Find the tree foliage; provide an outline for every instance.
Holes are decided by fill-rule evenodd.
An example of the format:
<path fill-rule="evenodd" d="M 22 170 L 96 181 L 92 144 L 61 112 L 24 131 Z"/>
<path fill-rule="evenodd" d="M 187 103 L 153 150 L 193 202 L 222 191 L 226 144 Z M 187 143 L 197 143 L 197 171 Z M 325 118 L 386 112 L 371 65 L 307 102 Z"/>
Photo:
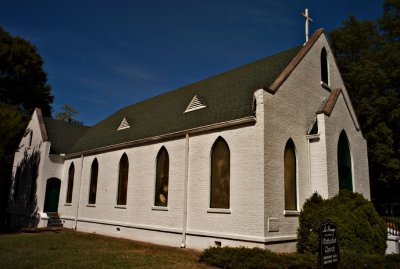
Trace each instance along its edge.
<path fill-rule="evenodd" d="M 1 218 L 1 214 L 6 211 L 8 198 L 8 194 L 10 186 L 11 172 L 14 153 L 17 148 L 18 143 L 21 136 L 23 132 L 25 125 L 25 120 L 22 113 L 19 110 L 17 106 L 10 105 L 0 102 L 0 228 L 3 224 L 4 219 Z"/>
<path fill-rule="evenodd" d="M 368 142 L 368 150 L 370 171 L 372 198 L 378 202 L 400 200 L 400 193 L 398 189 L 400 185 L 400 66 L 400 0 L 386 0 L 383 5 L 383 14 L 376 22 L 370 21 L 359 21 L 354 16 L 343 22 L 342 27 L 331 32 L 330 36 L 333 49 L 347 89 L 351 97 L 363 131 L 364 136 Z"/>
<path fill-rule="evenodd" d="M 0 26 L 0 199 L 0 228 L 4 223 L 4 219 L 10 185 L 12 166 L 14 154 L 17 148 L 28 120 L 35 108 L 40 108 L 45 116 L 51 116 L 53 97 L 51 93 L 51 88 L 47 81 L 47 75 L 43 70 L 43 61 L 36 48 L 29 41 L 17 36 L 12 36 Z"/>
<path fill-rule="evenodd" d="M 299 221 L 297 249 L 299 253 L 309 253 L 316 254 L 318 251 L 318 229 L 321 223 L 330 221 L 335 222 L 338 226 L 338 234 L 340 249 L 342 251 L 363 254 L 384 254 L 386 250 L 386 241 L 387 235 L 386 226 L 384 222 L 378 214 L 371 202 L 365 199 L 361 194 L 349 192 L 344 190 L 337 195 L 330 199 L 324 200 L 316 193 L 306 201 L 300 214 Z"/>
<path fill-rule="evenodd" d="M 57 113 L 56 115 L 56 119 L 63 121 L 72 123 L 81 124 L 81 122 L 79 122 L 76 118 L 78 114 L 79 116 L 79 111 L 70 105 L 68 104 L 64 104 L 61 108 L 61 112 Z"/>
<path fill-rule="evenodd" d="M 41 109 L 43 114 L 47 116 L 51 116 L 51 105 L 53 101 L 53 97 L 51 93 L 51 88 L 47 81 L 47 75 L 43 70 L 43 61 L 36 48 L 30 42 L 19 37 L 13 37 L 0 26 L 0 100 L 6 103 L 19 106 L 21 110 L 26 116 L 30 116 L 33 111 L 36 107 Z"/>

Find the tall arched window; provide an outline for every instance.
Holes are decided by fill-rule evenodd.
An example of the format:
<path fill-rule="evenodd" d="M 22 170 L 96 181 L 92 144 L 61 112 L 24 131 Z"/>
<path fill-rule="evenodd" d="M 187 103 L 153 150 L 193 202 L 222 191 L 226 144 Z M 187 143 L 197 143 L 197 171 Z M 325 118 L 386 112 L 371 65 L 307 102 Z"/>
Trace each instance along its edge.
<path fill-rule="evenodd" d="M 69 166 L 68 177 L 68 183 L 67 192 L 66 203 L 72 203 L 73 186 L 74 184 L 74 174 L 75 172 L 74 163 L 71 163 L 70 168 Z"/>
<path fill-rule="evenodd" d="M 285 200 L 285 210 L 297 210 L 297 196 L 296 191 L 297 193 L 296 181 L 297 179 L 296 162 L 295 145 L 290 138 L 285 147 L 284 154 L 284 178 Z"/>
<path fill-rule="evenodd" d="M 33 146 L 32 145 L 33 135 L 33 131 L 30 131 L 29 140 L 29 147 Z"/>
<path fill-rule="evenodd" d="M 223 138 L 219 137 L 215 142 L 212 148 L 211 157 L 211 183 L 210 208 L 219 208 L 230 209 L 230 151 L 227 143 Z"/>
<path fill-rule="evenodd" d="M 117 201 L 117 205 L 126 205 L 127 199 L 127 193 L 128 179 L 129 163 L 127 155 L 124 153 L 121 158 L 120 160 L 119 167 L 119 177 L 118 190 Z"/>
<path fill-rule="evenodd" d="M 346 189 L 350 191 L 353 191 L 352 182 L 352 167 L 350 151 L 348 139 L 346 134 L 343 129 L 340 135 L 338 145 L 338 163 L 339 185 L 339 189 Z"/>
<path fill-rule="evenodd" d="M 89 191 L 89 199 L 88 203 L 91 204 L 95 204 L 96 202 L 97 187 L 98 173 L 98 162 L 96 157 L 92 163 L 91 170 L 90 184 Z"/>
<path fill-rule="evenodd" d="M 158 206 L 167 206 L 168 204 L 168 193 L 169 171 L 169 158 L 168 153 L 165 147 L 162 147 L 159 152 L 157 156 L 156 178 L 155 201 L 155 205 Z"/>
<path fill-rule="evenodd" d="M 323 48 L 321 52 L 320 60 L 321 62 L 321 81 L 328 85 L 329 85 L 329 70 L 327 57 L 327 53 L 325 48 Z"/>

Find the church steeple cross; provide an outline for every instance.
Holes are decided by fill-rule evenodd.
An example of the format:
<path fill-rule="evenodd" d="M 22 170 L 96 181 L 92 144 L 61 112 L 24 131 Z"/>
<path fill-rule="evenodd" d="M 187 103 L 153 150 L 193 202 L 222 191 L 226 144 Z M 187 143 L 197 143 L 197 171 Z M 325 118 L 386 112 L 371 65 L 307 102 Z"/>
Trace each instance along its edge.
<path fill-rule="evenodd" d="M 303 12 L 302 15 L 306 20 L 305 23 L 305 30 L 306 42 L 308 41 L 309 37 L 309 21 L 312 22 L 314 21 L 309 17 L 308 10 L 306 7 L 304 14 Z"/>

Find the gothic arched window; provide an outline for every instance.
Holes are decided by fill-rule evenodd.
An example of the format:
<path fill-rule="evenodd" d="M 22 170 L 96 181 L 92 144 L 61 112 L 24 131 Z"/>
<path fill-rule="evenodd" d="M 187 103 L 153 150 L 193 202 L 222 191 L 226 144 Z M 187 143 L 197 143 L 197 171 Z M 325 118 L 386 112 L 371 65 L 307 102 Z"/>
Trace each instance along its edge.
<path fill-rule="evenodd" d="M 340 135 L 338 145 L 338 163 L 339 185 L 339 189 L 346 189 L 350 191 L 353 191 L 352 182 L 352 168 L 351 157 L 350 153 L 349 142 L 346 134 L 343 129 Z"/>
<path fill-rule="evenodd" d="M 285 201 L 285 210 L 297 210 L 297 196 L 296 192 L 297 192 L 296 182 L 297 178 L 296 163 L 296 159 L 295 146 L 292 140 L 290 138 L 285 147 L 284 154 L 284 179 Z"/>
<path fill-rule="evenodd" d="M 155 206 L 167 206 L 168 204 L 168 193 L 169 171 L 169 156 L 167 151 L 165 147 L 162 147 L 157 155 L 156 170 L 155 202 Z"/>
<path fill-rule="evenodd" d="M 74 184 L 74 176 L 75 172 L 74 163 L 71 163 L 70 168 L 69 166 L 68 177 L 68 185 L 67 190 L 66 203 L 72 203 L 73 186 Z"/>
<path fill-rule="evenodd" d="M 215 142 L 212 148 L 211 157 L 211 183 L 210 208 L 219 208 L 230 209 L 230 151 L 227 143 L 223 138 L 219 137 Z"/>
<path fill-rule="evenodd" d="M 98 162 L 96 158 L 95 158 L 93 162 L 92 161 L 91 170 L 90 182 L 89 193 L 89 199 L 88 203 L 91 204 L 95 204 L 96 202 L 97 187 L 98 175 Z"/>
<path fill-rule="evenodd" d="M 117 205 L 126 205 L 127 201 L 127 191 L 128 181 L 129 163 L 127 155 L 124 153 L 121 158 L 119 164 L 119 177 L 118 188 L 117 201 Z"/>
<path fill-rule="evenodd" d="M 329 70 L 327 57 L 327 53 L 325 48 L 323 48 L 321 52 L 320 60 L 321 62 L 321 81 L 328 85 L 329 85 Z"/>

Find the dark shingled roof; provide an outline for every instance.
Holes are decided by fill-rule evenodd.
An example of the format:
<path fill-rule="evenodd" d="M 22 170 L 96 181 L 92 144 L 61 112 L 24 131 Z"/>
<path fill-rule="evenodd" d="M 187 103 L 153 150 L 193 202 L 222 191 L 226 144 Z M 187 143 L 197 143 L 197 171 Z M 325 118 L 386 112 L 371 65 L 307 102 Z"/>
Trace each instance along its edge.
<path fill-rule="evenodd" d="M 44 120 L 45 125 L 47 134 L 49 139 L 51 143 L 51 152 L 56 154 L 67 153 L 68 151 L 73 145 L 88 129 L 88 127 L 81 125 L 74 124 L 57 120 L 51 118 L 45 117 Z"/>
<path fill-rule="evenodd" d="M 253 101 L 253 94 L 255 90 L 268 87 L 303 47 L 300 46 L 257 61 L 207 79 L 179 88 L 175 90 L 123 108 L 89 129 L 70 149 L 67 153 L 76 153 L 122 143 L 180 131 L 241 118 L 253 115 L 252 105 Z M 199 110 L 183 113 L 195 94 L 207 107 Z M 131 127 L 123 130 L 117 131 L 120 124 L 125 116 Z"/>
<path fill-rule="evenodd" d="M 73 154 L 146 138 L 173 133 L 199 127 L 243 118 L 254 115 L 252 108 L 254 91 L 258 89 L 267 89 L 303 47 L 299 46 L 215 76 L 183 87 L 126 107 L 118 111 L 91 128 L 58 121 L 46 118 L 45 123 L 53 149 L 59 153 Z M 208 107 L 186 113 L 183 113 L 195 95 Z M 129 121 L 130 128 L 117 131 L 124 117 Z"/>

